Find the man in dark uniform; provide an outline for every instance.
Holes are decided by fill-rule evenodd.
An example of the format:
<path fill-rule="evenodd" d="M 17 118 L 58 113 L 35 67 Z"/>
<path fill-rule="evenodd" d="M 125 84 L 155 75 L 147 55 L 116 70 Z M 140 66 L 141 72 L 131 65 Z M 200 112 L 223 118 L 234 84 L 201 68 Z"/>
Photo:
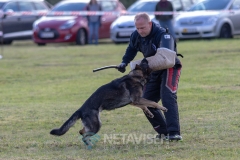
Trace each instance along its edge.
<path fill-rule="evenodd" d="M 168 69 L 160 70 L 152 72 L 149 80 L 145 87 L 144 93 L 143 97 L 147 99 L 152 100 L 156 102 L 162 101 L 163 106 L 169 110 L 163 115 L 161 111 L 157 109 L 149 107 L 149 110 L 154 114 L 154 118 L 150 118 L 146 116 L 151 124 L 155 130 L 159 135 L 156 137 L 161 138 L 161 135 L 165 135 L 165 138 L 171 141 L 174 140 L 182 140 L 180 133 L 180 128 L 178 108 L 177 99 L 177 91 L 180 74 L 182 66 L 180 62 L 176 55 L 176 61 L 174 67 Z M 138 13 L 135 17 L 134 22 L 135 20 L 136 31 L 133 32 L 130 39 L 129 45 L 126 50 L 126 52 L 122 59 L 122 63 L 118 66 L 118 70 L 123 73 L 127 65 L 133 60 L 137 53 L 139 51 L 143 53 L 144 58 L 149 57 L 155 55 L 157 48 L 164 47 L 176 51 L 176 44 L 173 38 L 169 34 L 166 36 L 167 29 L 163 28 L 151 21 L 149 15 L 146 13 Z M 163 46 L 168 41 L 174 45 Z"/>

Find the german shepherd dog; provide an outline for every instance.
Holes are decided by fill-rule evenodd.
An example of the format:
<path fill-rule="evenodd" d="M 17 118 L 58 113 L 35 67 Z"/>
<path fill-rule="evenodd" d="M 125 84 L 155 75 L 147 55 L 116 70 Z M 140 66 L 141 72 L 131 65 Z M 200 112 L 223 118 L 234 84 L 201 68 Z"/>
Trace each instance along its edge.
<path fill-rule="evenodd" d="M 112 110 L 118 108 L 123 107 L 129 104 L 136 106 L 142 109 L 149 117 L 153 117 L 153 114 L 149 111 L 147 107 L 151 107 L 161 109 L 159 110 L 168 111 L 165 107 L 159 105 L 158 103 L 142 98 L 143 88 L 147 81 L 147 77 L 151 74 L 151 69 L 149 68 L 147 60 L 144 60 L 140 65 L 136 65 L 135 69 L 129 72 L 129 74 L 122 77 L 114 80 L 109 83 L 102 86 L 95 91 L 75 113 L 58 129 L 53 129 L 49 134 L 60 136 L 66 133 L 69 129 L 69 128 L 73 126 L 77 120 L 81 118 L 83 127 L 79 132 L 83 137 L 82 139 L 84 143 L 88 146 L 92 146 L 91 142 L 90 137 L 97 133 L 100 129 L 101 125 L 99 114 L 102 110 Z"/>

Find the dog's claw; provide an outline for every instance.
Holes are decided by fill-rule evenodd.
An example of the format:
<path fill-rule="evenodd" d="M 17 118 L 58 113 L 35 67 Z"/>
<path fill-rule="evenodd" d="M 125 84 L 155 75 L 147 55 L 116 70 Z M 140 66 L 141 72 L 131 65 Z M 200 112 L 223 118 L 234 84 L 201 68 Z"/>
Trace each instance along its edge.
<path fill-rule="evenodd" d="M 150 118 L 153 118 L 155 116 L 153 115 L 149 115 Z"/>
<path fill-rule="evenodd" d="M 154 116 L 149 110 L 143 110 L 146 115 L 151 118 L 155 117 Z"/>
<path fill-rule="evenodd" d="M 146 114 L 147 116 L 151 118 L 153 118 L 155 116 L 147 113 Z"/>
<path fill-rule="evenodd" d="M 166 109 L 162 111 L 166 112 L 169 111 L 167 110 L 169 109 Z"/>
<path fill-rule="evenodd" d="M 167 108 L 163 107 L 161 109 L 162 111 L 167 112 L 169 110 Z"/>

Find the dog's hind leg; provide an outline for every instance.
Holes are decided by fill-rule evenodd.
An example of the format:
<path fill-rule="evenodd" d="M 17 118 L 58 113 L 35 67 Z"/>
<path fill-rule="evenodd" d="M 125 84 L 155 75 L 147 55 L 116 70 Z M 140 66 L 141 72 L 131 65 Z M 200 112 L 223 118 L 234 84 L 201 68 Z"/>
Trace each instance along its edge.
<path fill-rule="evenodd" d="M 94 135 L 96 133 L 90 132 L 86 132 L 85 127 L 82 127 L 84 128 L 80 130 L 79 133 L 83 136 L 82 140 L 88 148 L 89 149 L 91 149 L 93 145 L 91 142 L 91 141 L 90 137 Z"/>
<path fill-rule="evenodd" d="M 91 149 L 93 145 L 91 141 L 90 137 L 94 135 L 96 133 L 91 132 L 87 132 L 83 134 L 83 136 L 82 140 L 86 145 L 88 148 L 89 149 Z"/>
<path fill-rule="evenodd" d="M 91 149 L 93 145 L 93 143 L 92 143 L 90 138 L 94 135 L 100 130 L 101 124 L 99 117 L 99 112 L 92 112 L 91 114 L 86 116 L 82 118 L 82 122 L 84 126 L 83 129 L 78 132 L 82 135 L 83 135 L 83 139 L 82 137 L 83 142 L 87 145 L 88 149 Z M 98 140 L 100 138 L 99 136 Z"/>
<path fill-rule="evenodd" d="M 83 126 L 84 126 L 82 130 L 79 131 L 80 134 L 85 134 L 83 133 L 91 132 L 96 134 L 100 129 L 101 128 L 101 124 L 98 111 L 97 113 L 92 112 L 92 113 L 81 118 L 83 119 L 81 119 L 82 121 Z"/>
<path fill-rule="evenodd" d="M 85 127 L 82 127 L 84 128 L 80 130 L 79 133 L 81 135 L 83 135 L 85 132 L 86 134 Z"/>

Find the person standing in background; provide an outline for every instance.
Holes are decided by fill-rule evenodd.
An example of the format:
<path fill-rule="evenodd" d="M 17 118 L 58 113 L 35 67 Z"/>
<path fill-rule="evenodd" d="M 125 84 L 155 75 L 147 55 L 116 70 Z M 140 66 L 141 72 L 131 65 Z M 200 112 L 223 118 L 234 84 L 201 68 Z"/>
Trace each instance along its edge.
<path fill-rule="evenodd" d="M 101 25 L 101 16 L 99 15 L 89 15 L 91 16 L 87 16 L 89 29 L 89 33 L 88 42 L 89 44 L 93 44 L 93 40 L 96 45 L 98 44 L 99 32 L 99 28 Z M 102 11 L 101 6 L 98 4 L 96 0 L 90 0 L 90 1 L 86 8 L 87 11 Z"/>
<path fill-rule="evenodd" d="M 176 40 L 176 38 L 173 25 L 173 14 L 169 15 L 155 15 L 155 17 L 159 22 L 161 26 L 161 27 L 168 28 L 169 31 L 175 40 Z M 167 0 L 160 0 L 157 4 L 155 8 L 155 11 L 158 12 L 158 11 L 163 12 L 173 12 L 174 10 L 173 6 L 171 2 Z"/>

